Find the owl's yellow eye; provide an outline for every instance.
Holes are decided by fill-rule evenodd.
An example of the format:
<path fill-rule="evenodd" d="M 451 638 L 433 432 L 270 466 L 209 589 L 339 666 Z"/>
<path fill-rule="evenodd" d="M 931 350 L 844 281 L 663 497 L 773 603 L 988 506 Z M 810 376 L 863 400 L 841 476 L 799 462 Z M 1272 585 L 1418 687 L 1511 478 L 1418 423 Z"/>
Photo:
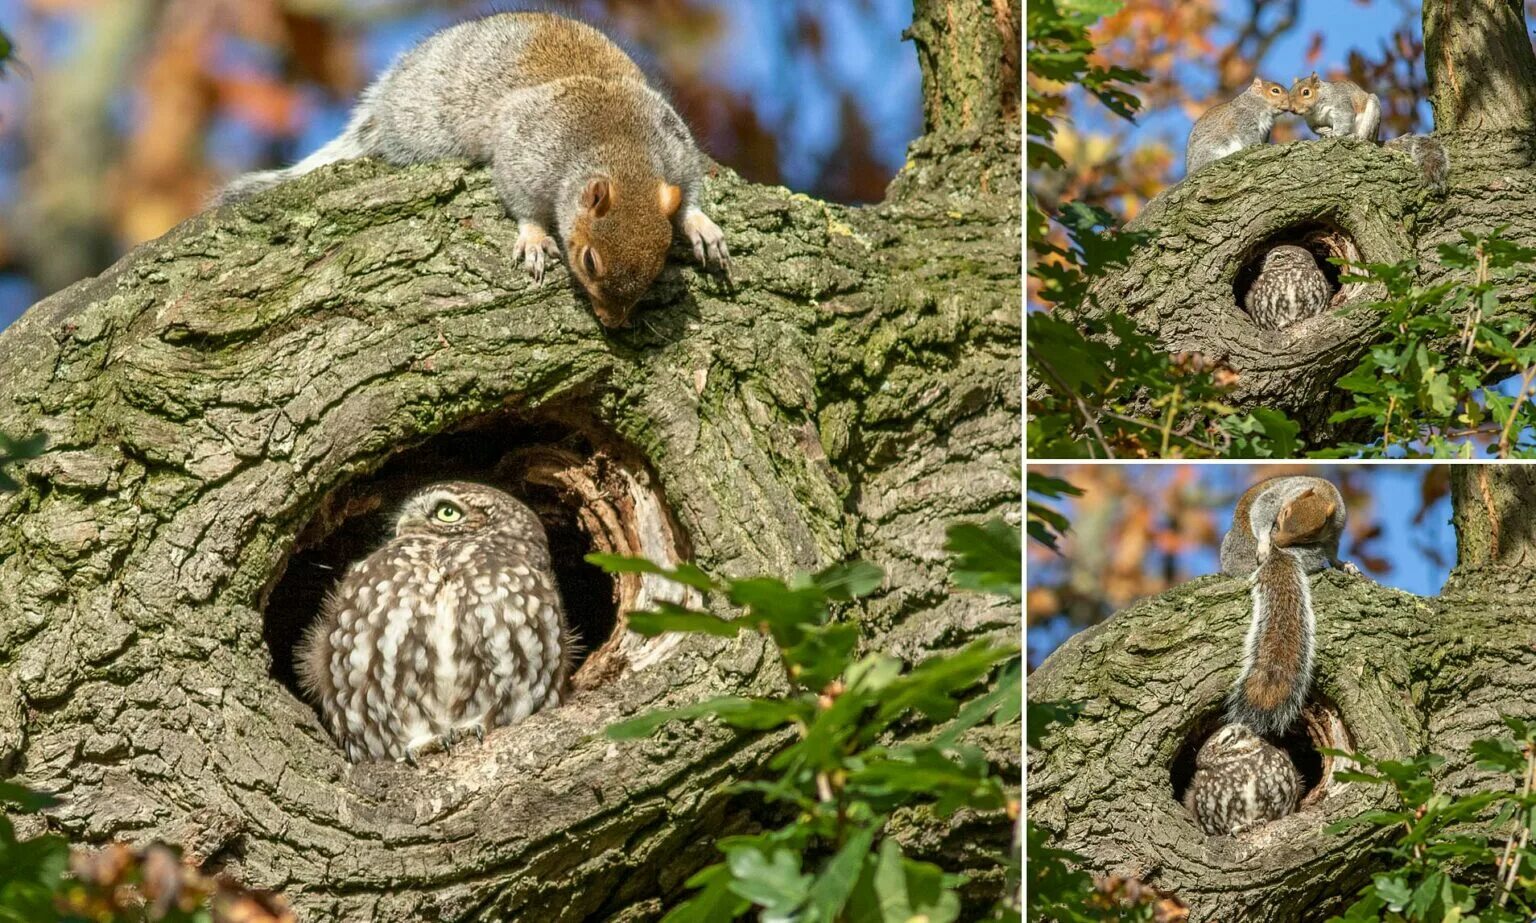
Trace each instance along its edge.
<path fill-rule="evenodd" d="M 459 522 L 463 517 L 463 511 L 453 503 L 443 501 L 438 504 L 434 511 L 434 518 L 440 522 L 451 524 Z"/>

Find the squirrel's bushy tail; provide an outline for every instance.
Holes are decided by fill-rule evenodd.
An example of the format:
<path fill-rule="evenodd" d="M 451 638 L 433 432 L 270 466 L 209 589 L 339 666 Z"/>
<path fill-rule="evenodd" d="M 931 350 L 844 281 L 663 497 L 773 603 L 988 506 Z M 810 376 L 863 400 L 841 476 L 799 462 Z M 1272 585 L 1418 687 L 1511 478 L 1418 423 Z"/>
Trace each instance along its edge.
<path fill-rule="evenodd" d="M 1437 139 L 1428 135 L 1405 135 L 1386 142 L 1384 148 L 1404 154 L 1415 162 L 1427 187 L 1442 192 L 1447 187 L 1449 168 L 1449 157 L 1443 144 Z"/>
<path fill-rule="evenodd" d="M 214 195 L 210 205 L 220 205 L 234 201 L 275 186 L 333 162 L 363 157 L 375 153 L 373 138 L 375 131 L 370 109 L 365 98 L 354 110 L 348 124 L 341 134 L 299 162 L 288 167 L 248 173 L 238 177 L 227 184 Z"/>
<path fill-rule="evenodd" d="M 1227 700 L 1227 721 L 1245 724 L 1261 735 L 1276 736 L 1283 734 L 1300 714 L 1310 686 L 1313 660 L 1314 622 L 1308 577 L 1298 554 L 1286 548 L 1273 548 L 1253 575 L 1253 615 L 1245 643 L 1242 671 Z"/>

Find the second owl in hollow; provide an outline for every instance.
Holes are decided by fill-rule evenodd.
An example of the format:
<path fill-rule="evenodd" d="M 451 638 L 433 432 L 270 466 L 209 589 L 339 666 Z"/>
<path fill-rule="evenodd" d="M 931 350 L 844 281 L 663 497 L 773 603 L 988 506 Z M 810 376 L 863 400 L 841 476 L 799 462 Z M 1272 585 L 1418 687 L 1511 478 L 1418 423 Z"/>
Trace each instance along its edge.
<path fill-rule="evenodd" d="M 1280 330 L 1322 313 L 1327 309 L 1332 293 L 1331 286 L 1312 253 L 1304 248 L 1292 245 L 1277 245 L 1263 255 L 1258 275 L 1245 294 L 1244 307 L 1256 325 L 1263 329 Z"/>
<path fill-rule="evenodd" d="M 544 707 L 559 703 L 567 673 L 571 643 L 544 530 L 533 510 L 501 490 L 469 482 L 445 482 L 417 491 L 402 507 L 395 524 L 395 536 L 370 555 L 354 564 L 328 597 L 298 651 L 298 671 L 304 688 L 318 703 L 327 728 L 343 746 L 348 759 L 411 759 L 432 746 L 520 721 Z"/>

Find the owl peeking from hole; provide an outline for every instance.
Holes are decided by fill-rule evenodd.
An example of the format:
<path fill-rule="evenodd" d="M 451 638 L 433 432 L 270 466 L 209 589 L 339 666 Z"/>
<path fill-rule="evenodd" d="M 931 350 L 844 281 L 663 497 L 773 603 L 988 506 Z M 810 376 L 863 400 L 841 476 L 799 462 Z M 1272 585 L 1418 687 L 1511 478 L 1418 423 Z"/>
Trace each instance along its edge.
<path fill-rule="evenodd" d="M 1244 296 L 1244 307 L 1257 327 L 1268 330 L 1282 330 L 1326 312 L 1333 294 L 1333 289 L 1313 254 L 1305 248 L 1292 245 L 1277 245 L 1265 252 L 1260 263 L 1259 272 Z"/>
<path fill-rule="evenodd" d="M 469 482 L 444 482 L 420 490 L 405 502 L 395 522 L 394 537 L 367 557 L 354 563 L 328 597 L 296 653 L 302 687 L 319 705 L 325 725 L 344 748 L 348 760 L 390 759 L 414 761 L 421 753 L 522 720 L 561 699 L 573 644 L 554 578 L 546 535 L 536 513 L 503 491 Z"/>

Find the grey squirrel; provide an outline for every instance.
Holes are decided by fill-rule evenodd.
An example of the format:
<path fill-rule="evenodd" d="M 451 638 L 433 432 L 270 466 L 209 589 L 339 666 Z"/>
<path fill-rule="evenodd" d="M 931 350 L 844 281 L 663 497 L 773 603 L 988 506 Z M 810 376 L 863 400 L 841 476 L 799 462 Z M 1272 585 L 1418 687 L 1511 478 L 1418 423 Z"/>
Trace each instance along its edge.
<path fill-rule="evenodd" d="M 1188 137 L 1186 151 L 1186 174 L 1191 174 L 1204 165 L 1251 146 L 1267 143 L 1275 121 L 1280 114 L 1289 111 L 1289 94 L 1282 85 L 1255 77 L 1248 89 L 1232 100 L 1212 107 L 1197 119 Z"/>
<path fill-rule="evenodd" d="M 1287 112 L 1301 115 L 1320 137 L 1347 137 L 1374 141 L 1379 131 L 1381 116 L 1380 99 L 1349 80 L 1325 81 L 1314 74 L 1295 80 L 1289 92 L 1281 85 L 1256 77 L 1245 92 L 1229 102 L 1218 104 L 1200 116 L 1189 134 L 1186 151 L 1186 175 L 1209 163 L 1250 146 L 1267 143 L 1276 118 Z M 1440 141 L 1428 135 L 1409 135 L 1387 142 L 1383 147 L 1409 157 L 1418 168 L 1427 186 L 1439 192 L 1446 188 L 1449 170 L 1449 157 Z"/>
<path fill-rule="evenodd" d="M 675 229 L 690 241 L 697 259 L 729 271 L 730 257 L 722 231 L 698 206 L 706 162 L 683 121 L 619 47 L 593 27 L 548 13 L 501 13 L 445 28 L 403 55 L 363 92 L 342 134 L 292 167 L 244 175 L 228 185 L 215 201 L 225 203 L 337 161 L 374 155 L 396 165 L 458 157 L 489 165 L 496 191 L 520 230 L 511 257 L 523 260 L 534 279 L 542 281 L 546 260 L 561 256 L 553 231 L 564 248 L 569 269 L 589 294 L 599 320 L 609 328 L 625 325 L 632 309 L 662 269 Z"/>
<path fill-rule="evenodd" d="M 1348 80 L 1330 81 L 1320 79 L 1315 72 L 1307 77 L 1295 80 L 1290 91 L 1290 107 L 1321 137 L 1346 137 L 1375 141 L 1379 132 L 1381 109 L 1380 98 Z M 1426 185 L 1435 190 L 1443 190 L 1447 185 L 1449 166 L 1448 154 L 1440 141 L 1428 135 L 1407 135 L 1389 141 L 1382 147 L 1407 156 L 1416 164 Z"/>
<path fill-rule="evenodd" d="M 1251 575 L 1252 615 L 1246 638 L 1241 672 L 1227 699 L 1227 721 L 1245 725 L 1259 735 L 1282 735 L 1300 714 L 1311 683 L 1315 624 L 1308 575 L 1338 565 L 1338 548 L 1347 517 L 1339 490 L 1327 480 L 1309 476 L 1284 476 L 1267 479 L 1249 488 L 1237 502 L 1232 529 L 1225 535 L 1221 549 L 1222 572 L 1232 575 Z"/>
<path fill-rule="evenodd" d="M 1371 141 L 1376 140 L 1381 118 L 1380 99 L 1349 80 L 1329 81 L 1321 80 L 1315 72 L 1306 77 L 1295 80 L 1289 93 L 1290 110 L 1303 117 L 1306 122 L 1320 137 L 1353 138 Z"/>

